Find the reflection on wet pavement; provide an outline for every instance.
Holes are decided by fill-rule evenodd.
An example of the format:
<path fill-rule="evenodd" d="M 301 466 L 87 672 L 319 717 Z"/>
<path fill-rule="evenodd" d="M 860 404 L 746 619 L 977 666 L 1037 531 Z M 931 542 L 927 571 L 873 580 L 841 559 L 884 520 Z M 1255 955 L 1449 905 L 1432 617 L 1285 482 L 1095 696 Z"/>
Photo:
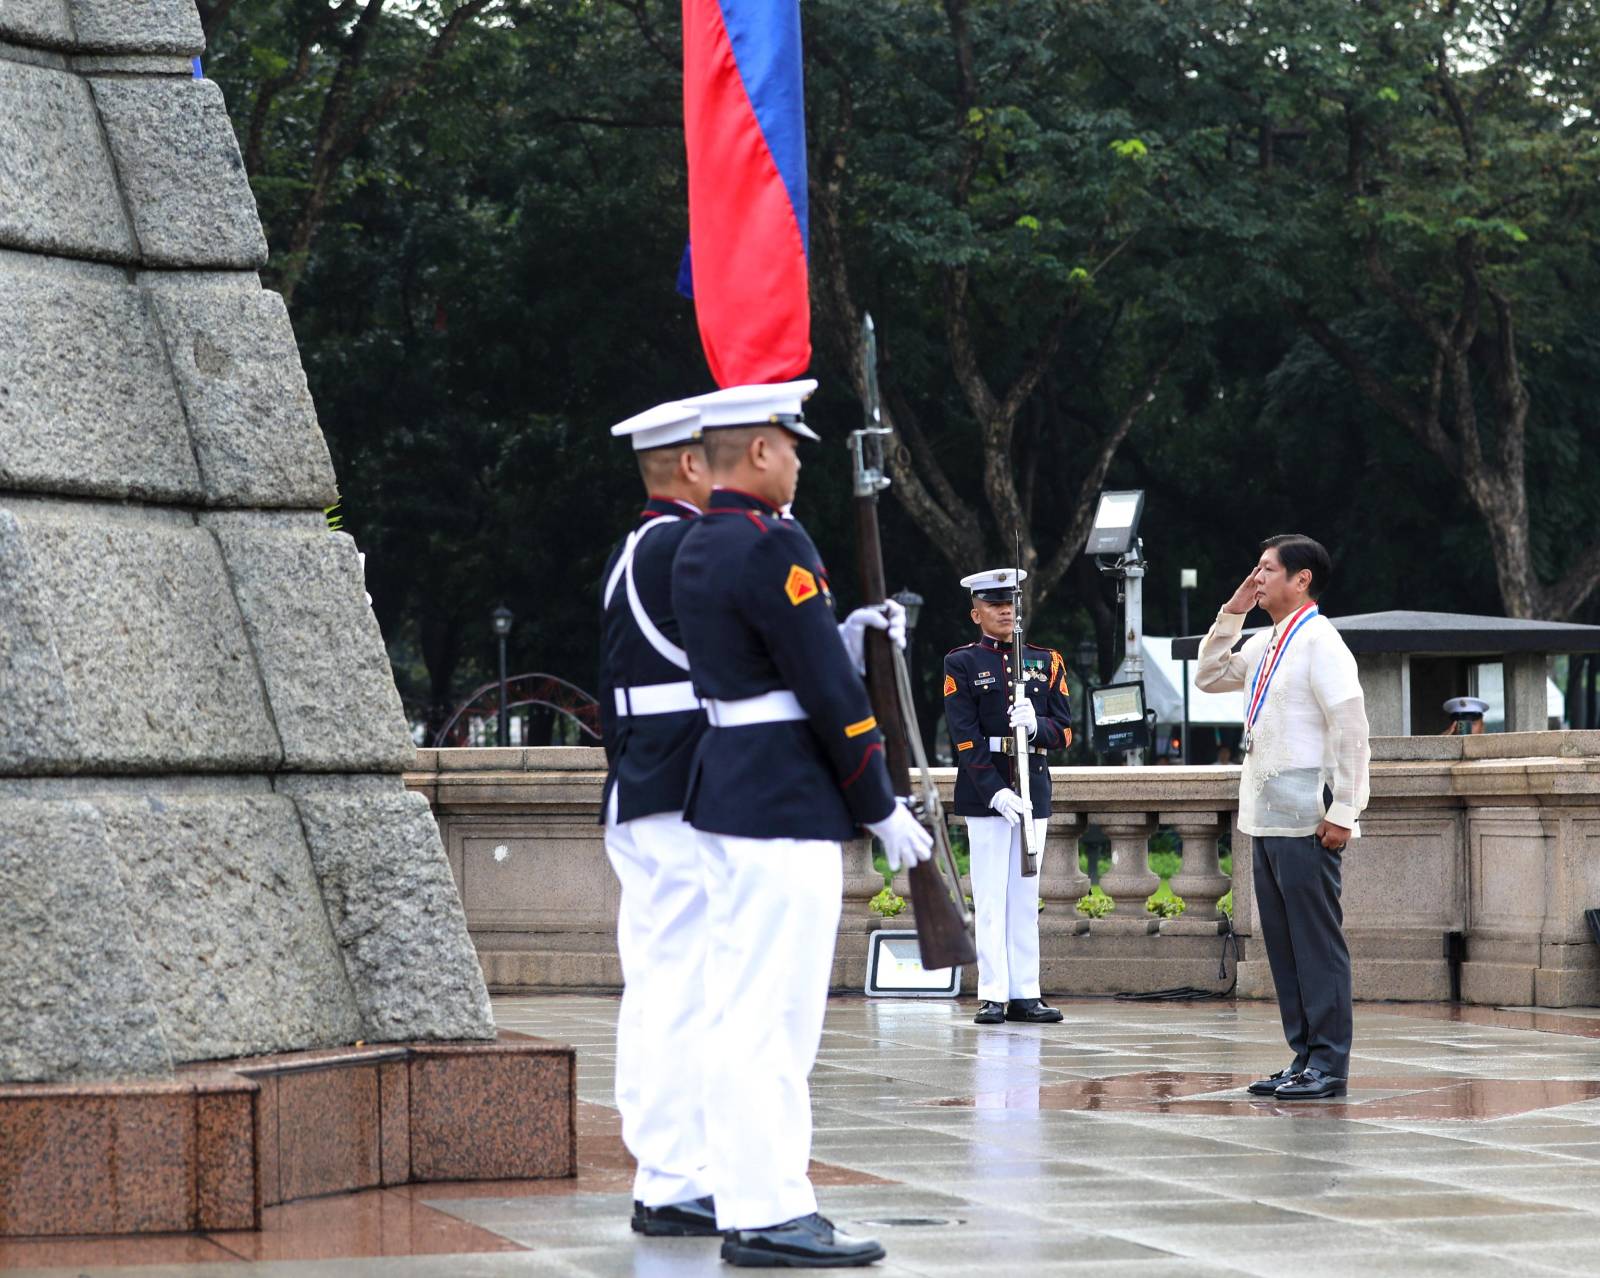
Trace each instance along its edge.
<path fill-rule="evenodd" d="M 842 998 L 831 1003 L 812 1087 L 814 1175 L 823 1211 L 844 1227 L 881 1236 L 890 1253 L 873 1278 L 1012 1273 L 1191 1278 L 1235 1273 L 1265 1278 L 1591 1274 L 1600 1269 L 1600 1043 L 1600 1017 L 1545 1011 L 1358 1003 L 1350 1095 L 1302 1104 L 1248 1096 L 1243 1085 L 1286 1064 L 1275 1007 L 1259 1003 L 1160 1004 L 1061 999 L 1062 1025 L 973 1027 L 970 1004 Z M 727 1278 L 714 1239 L 640 1239 L 628 1229 L 632 1174 L 611 1096 L 616 1000 L 573 996 L 496 999 L 501 1025 L 574 1043 L 579 1056 L 579 1174 L 571 1181 L 417 1185 L 279 1209 L 265 1235 L 156 1240 L 130 1248 L 62 1240 L 0 1249 L 0 1266 L 59 1278 L 115 1276 L 123 1265 L 142 1265 L 137 1278 L 430 1278 L 544 1274 L 622 1278 Z"/>

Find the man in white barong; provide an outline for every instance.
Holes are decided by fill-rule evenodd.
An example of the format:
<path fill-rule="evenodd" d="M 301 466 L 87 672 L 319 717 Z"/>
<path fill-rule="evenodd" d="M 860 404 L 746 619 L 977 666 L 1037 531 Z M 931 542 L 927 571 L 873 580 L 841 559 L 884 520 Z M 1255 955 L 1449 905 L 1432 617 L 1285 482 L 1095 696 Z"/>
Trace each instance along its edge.
<path fill-rule="evenodd" d="M 1252 837 L 1254 889 L 1286 1039 L 1295 1056 L 1288 1067 L 1249 1085 L 1249 1092 L 1285 1100 L 1318 1099 L 1346 1094 L 1352 1038 L 1351 962 L 1342 926 L 1341 855 L 1349 840 L 1360 836 L 1359 819 L 1369 794 L 1369 732 L 1355 660 L 1333 624 L 1319 613 L 1317 602 L 1331 573 L 1331 559 L 1322 544 L 1301 534 L 1268 537 L 1255 567 L 1222 608 L 1200 647 L 1196 683 L 1205 691 L 1245 690 L 1246 716 L 1238 827 Z M 1247 613 L 1259 604 L 1274 623 L 1235 649 Z"/>

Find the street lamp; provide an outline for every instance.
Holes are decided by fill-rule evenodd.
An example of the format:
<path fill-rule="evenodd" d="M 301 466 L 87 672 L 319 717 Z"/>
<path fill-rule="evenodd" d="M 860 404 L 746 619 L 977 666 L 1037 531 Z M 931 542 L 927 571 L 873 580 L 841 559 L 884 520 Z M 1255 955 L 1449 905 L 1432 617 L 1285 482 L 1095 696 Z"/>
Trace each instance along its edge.
<path fill-rule="evenodd" d="M 921 609 L 925 602 L 924 597 L 909 588 L 905 588 L 890 597 L 903 607 L 906 614 L 907 643 L 909 648 L 912 634 L 916 627 Z"/>
<path fill-rule="evenodd" d="M 1198 574 L 1195 568 L 1182 568 L 1180 572 L 1180 636 L 1186 637 L 1189 632 L 1189 602 L 1190 592 L 1197 587 Z M 1181 662 L 1183 703 L 1183 720 L 1181 736 L 1181 763 L 1189 763 L 1189 728 L 1190 696 L 1187 657 Z"/>
<path fill-rule="evenodd" d="M 491 614 L 494 632 L 498 641 L 499 679 L 497 742 L 500 747 L 509 746 L 509 719 L 507 703 L 507 638 L 512 628 L 514 613 L 502 602 Z"/>

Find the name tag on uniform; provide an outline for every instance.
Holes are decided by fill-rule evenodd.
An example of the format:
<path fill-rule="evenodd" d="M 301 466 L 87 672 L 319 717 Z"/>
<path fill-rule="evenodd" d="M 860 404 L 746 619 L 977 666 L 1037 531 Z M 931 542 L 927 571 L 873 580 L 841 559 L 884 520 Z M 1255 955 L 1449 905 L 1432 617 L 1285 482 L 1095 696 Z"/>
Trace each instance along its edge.
<path fill-rule="evenodd" d="M 986 672 L 974 678 L 972 682 L 975 688 L 988 688 L 996 686 L 997 680 L 993 674 Z"/>

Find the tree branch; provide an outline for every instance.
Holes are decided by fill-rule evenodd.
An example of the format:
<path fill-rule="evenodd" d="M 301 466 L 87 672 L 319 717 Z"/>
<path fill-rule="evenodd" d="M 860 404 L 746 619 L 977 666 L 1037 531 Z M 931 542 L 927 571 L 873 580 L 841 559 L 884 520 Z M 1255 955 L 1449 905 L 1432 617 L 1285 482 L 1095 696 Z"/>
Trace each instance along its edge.
<path fill-rule="evenodd" d="M 1600 586 L 1600 542 L 1595 542 L 1583 549 L 1559 582 L 1541 591 L 1541 614 L 1552 619 L 1564 620 L 1572 616 Z"/>
<path fill-rule="evenodd" d="M 1034 599 L 1037 607 L 1060 581 L 1084 546 L 1096 509 L 1096 497 L 1117 451 L 1131 430 L 1145 406 L 1154 400 L 1156 392 L 1183 344 L 1184 335 L 1180 333 L 1151 368 L 1130 402 L 1111 429 L 1101 440 L 1090 465 L 1080 479 L 1072 520 L 1053 554 L 1046 564 L 1038 568 Z"/>

